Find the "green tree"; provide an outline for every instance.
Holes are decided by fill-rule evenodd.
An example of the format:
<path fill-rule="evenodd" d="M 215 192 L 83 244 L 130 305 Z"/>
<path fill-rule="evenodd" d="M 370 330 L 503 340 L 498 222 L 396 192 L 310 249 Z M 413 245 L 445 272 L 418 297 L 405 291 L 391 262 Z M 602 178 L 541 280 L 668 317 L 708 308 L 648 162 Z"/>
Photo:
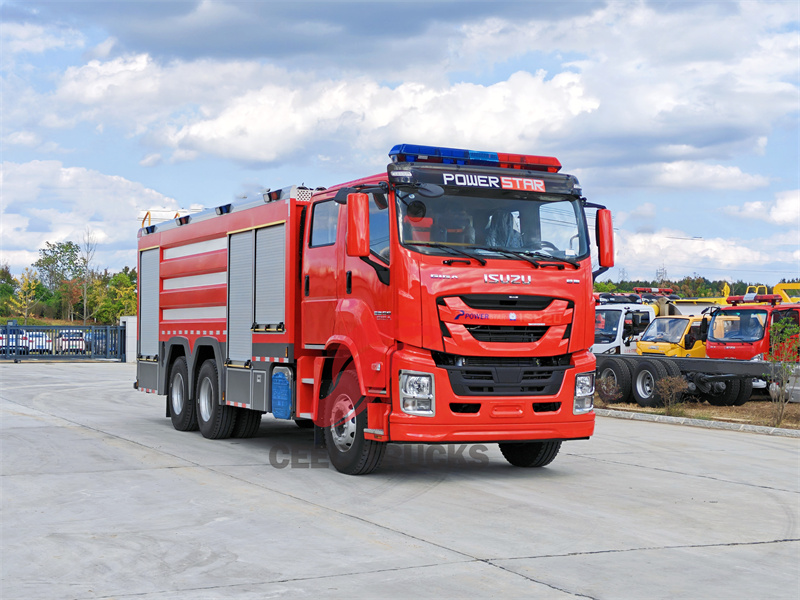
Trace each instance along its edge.
<path fill-rule="evenodd" d="M 44 284 L 53 294 L 53 298 L 49 303 L 57 312 L 56 316 L 72 320 L 74 316 L 74 308 L 81 295 L 74 292 L 80 288 L 81 276 L 80 247 L 72 241 L 54 243 L 46 242 L 44 248 L 39 249 L 39 258 L 33 265 L 38 271 Z"/>
<path fill-rule="evenodd" d="M 612 293 L 617 290 L 617 286 L 610 282 L 595 282 L 593 287 L 595 292 L 601 293 L 606 292 Z"/>
<path fill-rule="evenodd" d="M 116 324 L 122 315 L 136 315 L 137 306 L 136 285 L 131 281 L 130 270 L 114 274 L 105 284 L 102 278 L 98 278 L 92 285 L 90 296 L 96 307 L 94 313 L 99 321 L 109 324 Z"/>
<path fill-rule="evenodd" d="M 10 301 L 17 289 L 17 282 L 10 272 L 9 262 L 5 261 L 0 264 L 0 316 L 9 316 L 11 312 L 11 305 Z"/>
<path fill-rule="evenodd" d="M 774 427 L 780 427 L 784 416 L 786 405 L 791 399 L 791 384 L 800 385 L 800 377 L 795 373 L 799 366 L 800 354 L 800 326 L 790 316 L 773 322 L 769 328 L 770 342 L 770 353 L 767 359 L 770 364 L 769 378 L 771 382 L 769 390 L 774 409 L 773 414 L 773 423 Z"/>
<path fill-rule="evenodd" d="M 11 304 L 16 312 L 23 316 L 23 324 L 27 325 L 27 320 L 33 308 L 38 302 L 36 295 L 37 287 L 39 283 L 36 272 L 30 268 L 26 268 L 20 278 L 16 280 L 18 285 L 16 294 L 11 299 Z"/>

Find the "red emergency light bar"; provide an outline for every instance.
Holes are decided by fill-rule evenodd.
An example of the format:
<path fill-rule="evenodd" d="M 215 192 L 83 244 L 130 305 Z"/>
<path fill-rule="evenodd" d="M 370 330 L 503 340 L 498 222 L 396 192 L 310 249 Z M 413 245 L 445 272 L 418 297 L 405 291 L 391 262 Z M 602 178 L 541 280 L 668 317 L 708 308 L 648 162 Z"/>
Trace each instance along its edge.
<path fill-rule="evenodd" d="M 670 288 L 665 288 L 643 287 L 635 287 L 633 292 L 640 293 L 651 293 L 658 294 L 656 293 L 666 294 L 670 294 L 674 293 L 674 290 Z"/>
<path fill-rule="evenodd" d="M 733 306 L 744 303 L 770 303 L 771 305 L 775 305 L 781 301 L 781 296 L 776 294 L 760 294 L 756 295 L 750 294 L 746 294 L 748 295 L 732 296 L 727 297 L 726 301 Z"/>
<path fill-rule="evenodd" d="M 524 169 L 555 173 L 559 171 L 562 165 L 558 159 L 553 157 L 478 151 L 463 149 L 405 144 L 398 144 L 392 148 L 389 154 L 393 162 L 411 162 L 468 165 L 485 166 L 494 166 L 502 168 Z"/>

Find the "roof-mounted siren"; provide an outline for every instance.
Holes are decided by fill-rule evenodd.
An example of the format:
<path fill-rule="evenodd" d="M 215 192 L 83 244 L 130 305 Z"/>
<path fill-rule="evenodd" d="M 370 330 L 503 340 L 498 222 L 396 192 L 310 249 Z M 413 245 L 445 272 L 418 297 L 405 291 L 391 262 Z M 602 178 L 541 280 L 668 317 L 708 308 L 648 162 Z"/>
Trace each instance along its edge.
<path fill-rule="evenodd" d="M 781 296 L 777 294 L 744 294 L 746 295 L 734 296 L 728 296 L 726 299 L 727 303 L 733 306 L 745 303 L 769 303 L 774 306 L 782 300 Z"/>
<path fill-rule="evenodd" d="M 269 191 L 269 189 L 262 194 L 264 202 L 267 203 L 275 201 L 281 199 L 282 194 L 282 190 Z"/>
<path fill-rule="evenodd" d="M 554 157 L 478 151 L 473 150 L 408 144 L 397 144 L 390 150 L 389 155 L 394 163 L 431 163 L 476 166 L 488 166 L 539 171 L 555 173 L 559 171 L 562 165 L 558 159 Z"/>

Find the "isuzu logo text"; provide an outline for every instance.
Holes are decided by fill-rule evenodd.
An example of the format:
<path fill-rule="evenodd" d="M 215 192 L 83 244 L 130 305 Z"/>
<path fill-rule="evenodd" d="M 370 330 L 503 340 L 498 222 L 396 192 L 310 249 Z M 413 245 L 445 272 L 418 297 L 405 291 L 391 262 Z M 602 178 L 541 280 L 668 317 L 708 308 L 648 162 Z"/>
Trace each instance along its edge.
<path fill-rule="evenodd" d="M 531 284 L 531 276 L 496 274 L 484 274 L 484 282 L 494 284 L 502 283 L 507 284 L 524 284 L 526 285 Z"/>
<path fill-rule="evenodd" d="M 537 179 L 504 176 L 498 176 L 480 175 L 460 173 L 443 173 L 443 184 L 473 187 L 492 188 L 539 192 L 545 192 L 545 181 Z"/>

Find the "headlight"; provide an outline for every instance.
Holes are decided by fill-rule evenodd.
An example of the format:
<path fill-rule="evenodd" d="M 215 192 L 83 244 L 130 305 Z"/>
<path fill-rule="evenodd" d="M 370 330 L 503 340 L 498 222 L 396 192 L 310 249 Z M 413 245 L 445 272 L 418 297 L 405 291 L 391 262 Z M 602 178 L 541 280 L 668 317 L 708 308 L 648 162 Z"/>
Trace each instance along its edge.
<path fill-rule="evenodd" d="M 423 416 L 435 416 L 435 399 L 434 378 L 432 374 L 407 371 L 401 371 L 399 378 L 399 393 L 401 409 L 408 414 Z"/>
<path fill-rule="evenodd" d="M 576 375 L 573 414 L 584 414 L 590 412 L 593 408 L 594 383 L 595 375 L 594 371 L 589 373 L 583 373 Z"/>
<path fill-rule="evenodd" d="M 763 361 L 764 359 L 764 354 L 762 353 L 754 356 L 751 360 L 754 361 Z"/>

